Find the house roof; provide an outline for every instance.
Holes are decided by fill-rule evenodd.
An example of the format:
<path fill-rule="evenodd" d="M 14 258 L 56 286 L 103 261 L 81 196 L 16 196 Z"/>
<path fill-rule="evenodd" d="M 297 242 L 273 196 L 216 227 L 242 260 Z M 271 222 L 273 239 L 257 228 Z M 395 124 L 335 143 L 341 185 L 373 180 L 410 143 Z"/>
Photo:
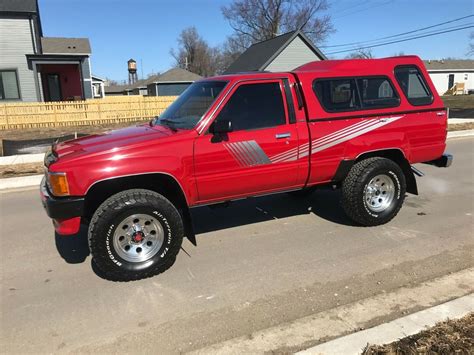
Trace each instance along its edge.
<path fill-rule="evenodd" d="M 306 37 L 302 31 L 296 30 L 262 42 L 256 43 L 251 46 L 234 61 L 224 73 L 226 74 L 250 71 L 260 71 L 265 69 L 295 38 L 299 36 L 317 56 L 323 59 L 327 59 L 321 51 Z"/>
<path fill-rule="evenodd" d="M 147 87 L 147 85 L 155 83 L 193 82 L 202 78 L 200 75 L 191 72 L 184 69 L 178 68 L 173 68 L 161 74 L 154 75 L 146 79 L 139 80 L 131 85 L 113 85 L 105 87 L 105 93 L 117 93 L 126 91 L 130 91 L 137 88 L 143 88 Z"/>
<path fill-rule="evenodd" d="M 202 76 L 181 68 L 173 68 L 159 75 L 156 75 L 149 78 L 146 81 L 147 84 L 156 83 L 163 83 L 170 82 L 168 83 L 177 82 L 193 82 L 202 79 Z"/>
<path fill-rule="evenodd" d="M 37 0 L 0 0 L 0 12 L 19 13 L 38 13 L 38 7 Z"/>
<path fill-rule="evenodd" d="M 427 70 L 474 70 L 474 60 L 424 60 L 424 63 Z"/>
<path fill-rule="evenodd" d="M 42 50 L 43 54 L 90 54 L 91 50 L 90 43 L 88 38 L 72 38 L 50 37 L 42 37 L 41 40 Z"/>

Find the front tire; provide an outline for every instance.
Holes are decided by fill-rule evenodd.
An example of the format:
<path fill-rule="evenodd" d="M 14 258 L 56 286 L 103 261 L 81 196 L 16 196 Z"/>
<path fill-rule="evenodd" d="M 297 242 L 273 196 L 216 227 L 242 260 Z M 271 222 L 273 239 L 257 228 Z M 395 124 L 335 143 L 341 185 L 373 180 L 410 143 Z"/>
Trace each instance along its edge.
<path fill-rule="evenodd" d="M 102 203 L 93 215 L 89 227 L 89 244 L 94 263 L 103 278 L 115 281 L 126 281 L 137 280 L 153 276 L 165 271 L 172 266 L 180 249 L 184 232 L 183 221 L 176 207 L 165 197 L 153 191 L 140 189 L 132 189 L 115 194 Z"/>
<path fill-rule="evenodd" d="M 346 214 L 354 221 L 365 226 L 373 226 L 385 224 L 396 216 L 402 206 L 405 197 L 406 187 L 406 182 L 404 174 L 398 164 L 391 160 L 385 158 L 375 157 L 362 160 L 354 165 L 343 182 L 342 187 L 342 206 Z"/>

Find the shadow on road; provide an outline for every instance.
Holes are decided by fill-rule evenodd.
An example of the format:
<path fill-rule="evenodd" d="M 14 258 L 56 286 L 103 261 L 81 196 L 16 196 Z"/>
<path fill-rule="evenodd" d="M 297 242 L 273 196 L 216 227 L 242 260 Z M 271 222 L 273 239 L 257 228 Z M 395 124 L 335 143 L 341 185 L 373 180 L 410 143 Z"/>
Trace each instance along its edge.
<path fill-rule="evenodd" d="M 218 207 L 214 208 L 204 207 L 195 208 L 191 210 L 196 234 L 199 238 L 199 234 L 245 225 L 266 221 L 311 213 L 321 218 L 334 223 L 353 226 L 353 222 L 345 215 L 339 203 L 340 199 L 340 190 L 335 190 L 329 189 L 319 189 L 309 196 L 303 197 L 297 197 L 286 194 L 279 194 L 256 198 L 250 198 L 233 202 L 227 207 Z"/>
<path fill-rule="evenodd" d="M 78 233 L 74 235 L 66 236 L 62 236 L 56 233 L 55 234 L 55 239 L 56 247 L 59 253 L 64 260 L 68 263 L 72 264 L 76 264 L 84 262 L 90 253 L 88 245 L 87 236 L 87 226 L 82 225 Z"/>

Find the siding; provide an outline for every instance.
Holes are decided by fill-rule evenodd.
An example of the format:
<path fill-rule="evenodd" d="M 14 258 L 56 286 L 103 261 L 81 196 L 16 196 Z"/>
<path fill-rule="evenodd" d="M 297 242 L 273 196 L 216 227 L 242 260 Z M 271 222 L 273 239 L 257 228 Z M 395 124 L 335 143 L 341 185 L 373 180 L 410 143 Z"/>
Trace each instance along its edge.
<path fill-rule="evenodd" d="M 272 72 L 289 71 L 309 62 L 314 61 L 321 60 L 305 43 L 298 35 L 269 65 L 264 69 Z"/>
<path fill-rule="evenodd" d="M 450 71 L 442 72 L 429 72 L 430 77 L 439 95 L 443 95 L 448 89 L 449 75 L 454 73 L 454 83 L 465 83 L 465 90 L 474 90 L 474 70 L 463 72 L 448 72 Z M 467 80 L 465 79 L 467 75 Z"/>
<path fill-rule="evenodd" d="M 90 60 L 89 58 L 85 58 L 85 59 L 81 61 L 81 69 L 83 78 L 84 98 L 86 99 L 93 98 L 92 83 L 91 71 L 90 64 Z"/>
<path fill-rule="evenodd" d="M 28 68 L 26 54 L 34 54 L 30 25 L 28 19 L 10 19 L 0 18 L 0 69 L 16 69 L 18 73 L 18 77 L 20 93 L 22 101 L 38 101 L 35 84 L 34 75 L 33 71 Z"/>

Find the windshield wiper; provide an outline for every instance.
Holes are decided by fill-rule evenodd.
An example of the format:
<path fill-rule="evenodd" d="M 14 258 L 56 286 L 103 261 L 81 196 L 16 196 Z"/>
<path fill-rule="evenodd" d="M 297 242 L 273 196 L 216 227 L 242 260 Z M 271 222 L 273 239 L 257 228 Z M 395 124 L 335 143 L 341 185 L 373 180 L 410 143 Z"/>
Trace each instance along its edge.
<path fill-rule="evenodd" d="M 163 118 L 161 119 L 159 119 L 158 122 L 160 124 L 162 124 L 168 127 L 172 130 L 176 132 L 177 130 L 177 128 L 172 125 L 174 125 L 174 121 L 169 119 Z"/>

